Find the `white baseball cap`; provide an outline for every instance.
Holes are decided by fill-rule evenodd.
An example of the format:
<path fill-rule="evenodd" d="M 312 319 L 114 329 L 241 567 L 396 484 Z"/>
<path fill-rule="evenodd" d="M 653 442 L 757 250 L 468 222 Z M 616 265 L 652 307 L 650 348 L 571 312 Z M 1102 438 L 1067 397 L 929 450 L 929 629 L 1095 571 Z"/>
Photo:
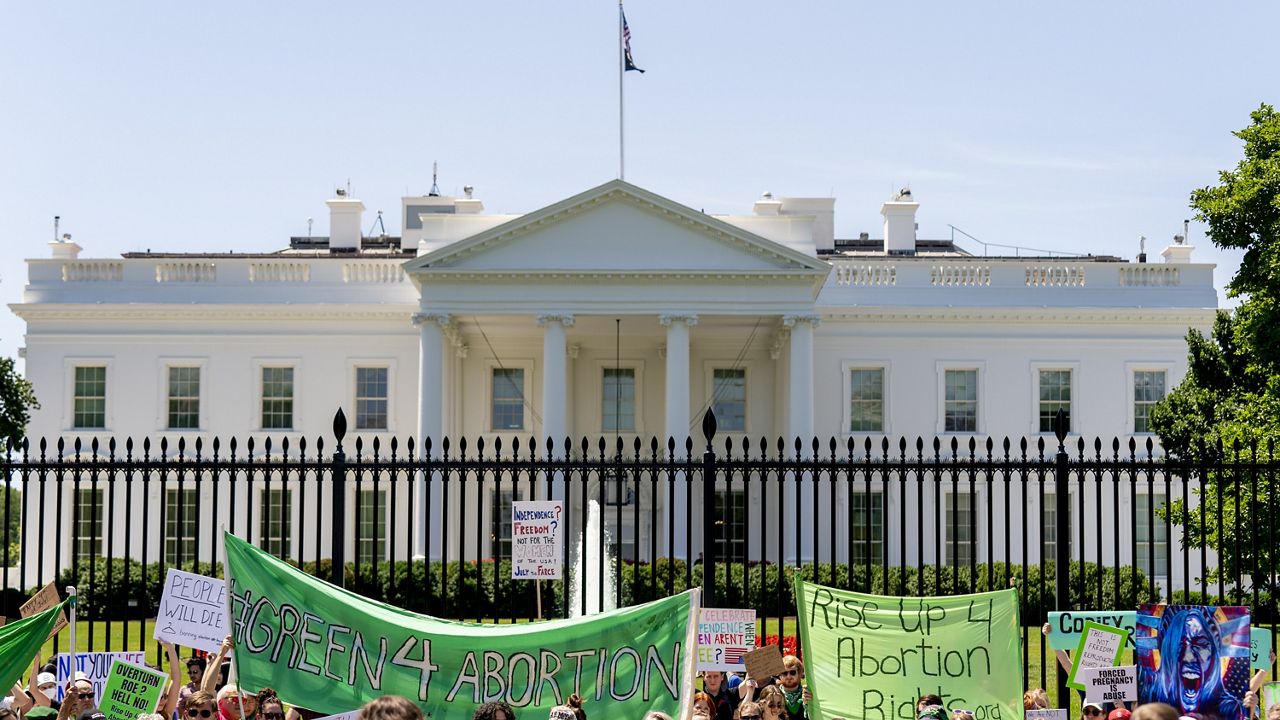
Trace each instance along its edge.
<path fill-rule="evenodd" d="M 52 673 L 42 672 L 37 675 L 37 686 L 49 684 L 56 684 L 56 676 Z"/>

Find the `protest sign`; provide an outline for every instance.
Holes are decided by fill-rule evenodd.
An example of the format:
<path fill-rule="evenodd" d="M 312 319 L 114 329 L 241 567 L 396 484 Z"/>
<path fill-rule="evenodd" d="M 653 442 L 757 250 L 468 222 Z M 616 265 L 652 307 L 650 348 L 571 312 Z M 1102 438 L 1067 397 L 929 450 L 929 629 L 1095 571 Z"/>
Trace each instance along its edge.
<path fill-rule="evenodd" d="M 1134 656 L 1138 671 L 1139 703 L 1162 702 L 1171 705 L 1183 715 L 1195 714 L 1209 720 L 1237 720 L 1245 716 L 1242 700 L 1249 684 L 1250 648 L 1250 616 L 1248 607 L 1145 604 L 1139 607 Z"/>
<path fill-rule="evenodd" d="M 563 529 L 560 520 L 563 508 L 561 501 L 513 501 L 512 506 L 512 534 L 512 579 L 562 579 L 563 541 Z"/>
<path fill-rule="evenodd" d="M 1105 707 L 1115 702 L 1137 701 L 1137 671 L 1135 665 L 1112 667 L 1082 667 L 1077 676 L 1084 686 L 1086 702 L 1093 702 Z"/>
<path fill-rule="evenodd" d="M 166 640 L 175 644 L 216 653 L 227 634 L 225 585 L 224 581 L 169 568 L 166 577 L 153 636 L 157 640 Z"/>
<path fill-rule="evenodd" d="M 743 658 L 750 651 L 755 648 L 756 619 L 754 610 L 702 608 L 699 614 L 698 629 L 698 649 L 697 670 L 742 671 L 746 669 Z"/>
<path fill-rule="evenodd" d="M 747 674 L 753 679 L 761 682 L 781 674 L 785 669 L 781 652 L 778 646 L 773 644 L 763 646 L 744 655 L 744 664 Z"/>
<path fill-rule="evenodd" d="M 67 654 L 60 654 L 56 657 L 57 699 L 60 703 L 64 697 L 66 684 L 73 676 L 75 672 L 83 672 L 89 681 L 94 684 L 95 697 L 100 698 L 113 661 L 117 660 L 138 665 L 145 665 L 145 652 L 109 652 L 77 653 L 74 659 L 75 665 L 73 671 L 71 655 Z"/>
<path fill-rule="evenodd" d="M 639 717 L 654 709 L 678 717 L 691 702 L 696 652 L 697 590 L 653 602 L 579 618 L 515 624 L 489 625 L 438 620 L 372 600 L 319 580 L 228 533 L 224 536 L 236 671 L 245 687 L 273 686 L 285 702 L 329 713 L 344 712 L 388 693 L 414 701 L 433 718 L 459 717 L 459 709 L 501 699 L 531 717 L 545 715 L 575 692 L 591 703 L 608 700 L 611 715 Z"/>
<path fill-rule="evenodd" d="M 1078 690 L 1084 690 L 1085 687 L 1079 673 L 1082 668 L 1095 668 L 1112 667 L 1118 665 L 1129 632 L 1125 629 L 1090 622 L 1086 622 L 1080 640 L 1073 658 L 1073 662 L 1067 685 Z"/>
<path fill-rule="evenodd" d="M 39 590 L 36 594 L 20 607 L 20 615 L 25 618 L 29 617 L 60 604 L 62 600 L 54 583 L 50 582 Z M 57 634 L 60 630 L 67 626 L 68 622 L 64 611 L 59 614 L 58 619 L 50 633 L 50 637 Z"/>
<path fill-rule="evenodd" d="M 359 720 L 361 716 L 361 710 L 359 709 L 350 711 L 321 717 L 315 720 Z"/>
<path fill-rule="evenodd" d="M 1260 698 L 1264 709 L 1268 710 L 1275 705 L 1280 704 L 1280 682 L 1270 682 L 1263 685 L 1260 689 Z"/>
<path fill-rule="evenodd" d="M 1068 720 L 1068 711 L 1065 709 L 1040 709 L 1036 710 L 1025 710 L 1025 720 Z"/>
<path fill-rule="evenodd" d="M 1021 697 L 1023 692 L 1017 593 L 1011 589 L 972 595 L 924 598 L 875 596 L 811 584 L 797 579 L 795 583 L 801 644 L 804 649 L 808 687 L 813 697 L 808 709 L 810 719 L 859 718 L 874 720 L 914 716 L 916 699 L 926 693 L 938 694 L 948 707 L 973 709 L 977 720 L 1020 717 L 1023 712 Z"/>
<path fill-rule="evenodd" d="M 1251 669 L 1270 669 L 1271 665 L 1270 655 L 1272 647 L 1272 630 L 1263 628 L 1251 627 L 1250 634 Z"/>
<path fill-rule="evenodd" d="M 154 713 L 157 708 L 168 677 L 163 673 L 141 666 L 113 659 L 102 691 L 99 696 L 98 708 L 106 716 L 107 720 L 135 720 L 141 713 Z"/>

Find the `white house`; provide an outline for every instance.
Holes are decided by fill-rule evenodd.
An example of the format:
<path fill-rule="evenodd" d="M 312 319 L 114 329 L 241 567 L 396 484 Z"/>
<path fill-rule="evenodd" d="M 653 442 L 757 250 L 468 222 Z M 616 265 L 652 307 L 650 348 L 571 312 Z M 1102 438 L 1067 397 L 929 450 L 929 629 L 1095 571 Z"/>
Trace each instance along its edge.
<path fill-rule="evenodd" d="M 332 198 L 330 238 L 293 238 L 288 248 L 253 254 L 131 252 L 121 258 L 83 259 L 74 243 L 52 242 L 52 257 L 32 259 L 24 300 L 11 309 L 27 322 L 25 366 L 42 404 L 29 429 L 32 438 L 223 438 L 329 437 L 333 410 L 343 407 L 361 438 L 613 437 L 694 437 L 704 409 L 714 406 L 722 438 L 837 438 L 960 438 L 1051 437 L 1048 418 L 1061 407 L 1069 412 L 1072 436 L 1147 440 L 1147 409 L 1183 378 L 1187 328 L 1209 329 L 1216 307 L 1212 265 L 1191 262 L 1192 247 L 1177 240 L 1156 264 L 1111 257 L 975 257 L 951 243 L 916 238 L 917 201 L 905 190 L 883 204 L 883 238 L 836 239 L 833 198 L 760 198 L 746 216 L 710 216 L 622 181 L 612 181 L 519 217 L 485 214 L 478 198 L 404 197 L 401 237 L 361 237 L 363 203 L 347 197 Z M 407 553 L 409 543 L 380 544 L 374 535 L 416 527 L 415 552 L 491 557 L 508 496 L 476 484 L 450 498 L 453 521 L 495 529 L 446 550 L 424 532 L 420 509 L 382 499 L 358 520 L 348 551 L 361 556 Z M 243 492 L 233 510 L 276 550 L 315 555 L 314 494 L 300 501 L 264 485 L 252 500 Z M 172 513 L 209 507 L 215 483 L 180 491 L 172 482 L 151 488 L 150 557 L 208 556 L 215 534 L 178 529 Z M 1020 534 L 1026 521 L 1038 557 L 1040 494 L 1027 494 L 1016 508 L 980 489 L 976 504 Z M 644 557 L 655 540 L 661 554 L 682 554 L 690 527 L 637 528 L 626 522 L 613 532 Z M 876 513 L 924 512 L 934 499 L 879 484 Z M 882 537 L 890 561 L 938 560 L 937 533 L 960 531 L 930 527 L 923 548 Z M 1169 544 L 1155 529 L 1108 525 L 1101 547 Z M 104 541 L 91 513 L 113 512 L 81 489 L 82 544 Z M 1011 548 L 980 519 L 978 554 L 1000 557 Z M 686 500 L 640 492 L 644 507 L 674 503 L 683 518 Z M 812 541 L 786 542 L 786 558 L 813 556 Z M 852 532 L 824 516 L 813 519 L 823 534 Z M 759 537 L 747 537 L 753 558 L 774 553 Z M 751 518 L 772 491 L 747 494 Z M 1108 502 L 1100 486 L 1073 502 Z M 856 500 L 842 491 L 831 498 L 845 513 Z M 370 492 L 386 492 L 390 482 L 370 482 Z M 114 547 L 126 547 L 119 522 Z M 136 529 L 131 554 L 144 542 Z"/>

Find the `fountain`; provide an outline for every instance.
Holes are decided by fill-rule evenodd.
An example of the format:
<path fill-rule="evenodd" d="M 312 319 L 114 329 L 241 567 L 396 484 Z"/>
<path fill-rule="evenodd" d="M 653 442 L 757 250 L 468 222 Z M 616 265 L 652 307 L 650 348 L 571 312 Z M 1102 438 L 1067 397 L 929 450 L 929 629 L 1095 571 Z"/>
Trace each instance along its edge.
<path fill-rule="evenodd" d="M 588 500 L 586 532 L 579 536 L 573 561 L 570 598 L 569 617 L 578 617 L 615 609 L 616 603 L 614 583 L 616 560 L 608 555 L 609 537 L 603 527 L 600 505 L 596 500 Z M 584 540 L 586 544 L 586 567 L 584 567 Z M 603 588 L 603 608 L 601 602 L 601 588 Z"/>

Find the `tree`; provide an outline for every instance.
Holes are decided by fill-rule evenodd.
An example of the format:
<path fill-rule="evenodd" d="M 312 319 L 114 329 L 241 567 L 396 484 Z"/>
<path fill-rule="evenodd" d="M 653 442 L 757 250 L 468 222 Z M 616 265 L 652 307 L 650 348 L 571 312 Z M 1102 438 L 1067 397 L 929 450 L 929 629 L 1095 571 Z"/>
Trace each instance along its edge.
<path fill-rule="evenodd" d="M 1192 328 L 1188 333 L 1189 366 L 1186 378 L 1152 411 L 1151 424 L 1170 460 L 1205 466 L 1199 508 L 1177 500 L 1166 511 L 1171 520 L 1184 528 L 1184 546 L 1215 549 L 1221 565 L 1207 571 L 1207 581 L 1230 585 L 1247 575 L 1253 583 L 1237 590 L 1237 597 L 1253 590 L 1276 592 L 1280 565 L 1280 481 L 1273 472 L 1250 472 L 1230 467 L 1234 463 L 1274 459 L 1273 445 L 1280 436 L 1280 115 L 1266 103 L 1251 114 L 1252 125 L 1234 134 L 1244 142 L 1244 156 L 1234 169 L 1220 172 L 1218 184 L 1193 191 L 1190 203 L 1215 246 L 1246 250 L 1240 267 L 1228 286 L 1228 296 L 1243 299 L 1234 313 L 1219 312 L 1208 338 Z"/>
<path fill-rule="evenodd" d="M 0 451 L 18 446 L 25 434 L 27 424 L 30 420 L 30 411 L 40 407 L 32 389 L 31 383 L 16 372 L 15 364 L 12 358 L 0 358 Z"/>

